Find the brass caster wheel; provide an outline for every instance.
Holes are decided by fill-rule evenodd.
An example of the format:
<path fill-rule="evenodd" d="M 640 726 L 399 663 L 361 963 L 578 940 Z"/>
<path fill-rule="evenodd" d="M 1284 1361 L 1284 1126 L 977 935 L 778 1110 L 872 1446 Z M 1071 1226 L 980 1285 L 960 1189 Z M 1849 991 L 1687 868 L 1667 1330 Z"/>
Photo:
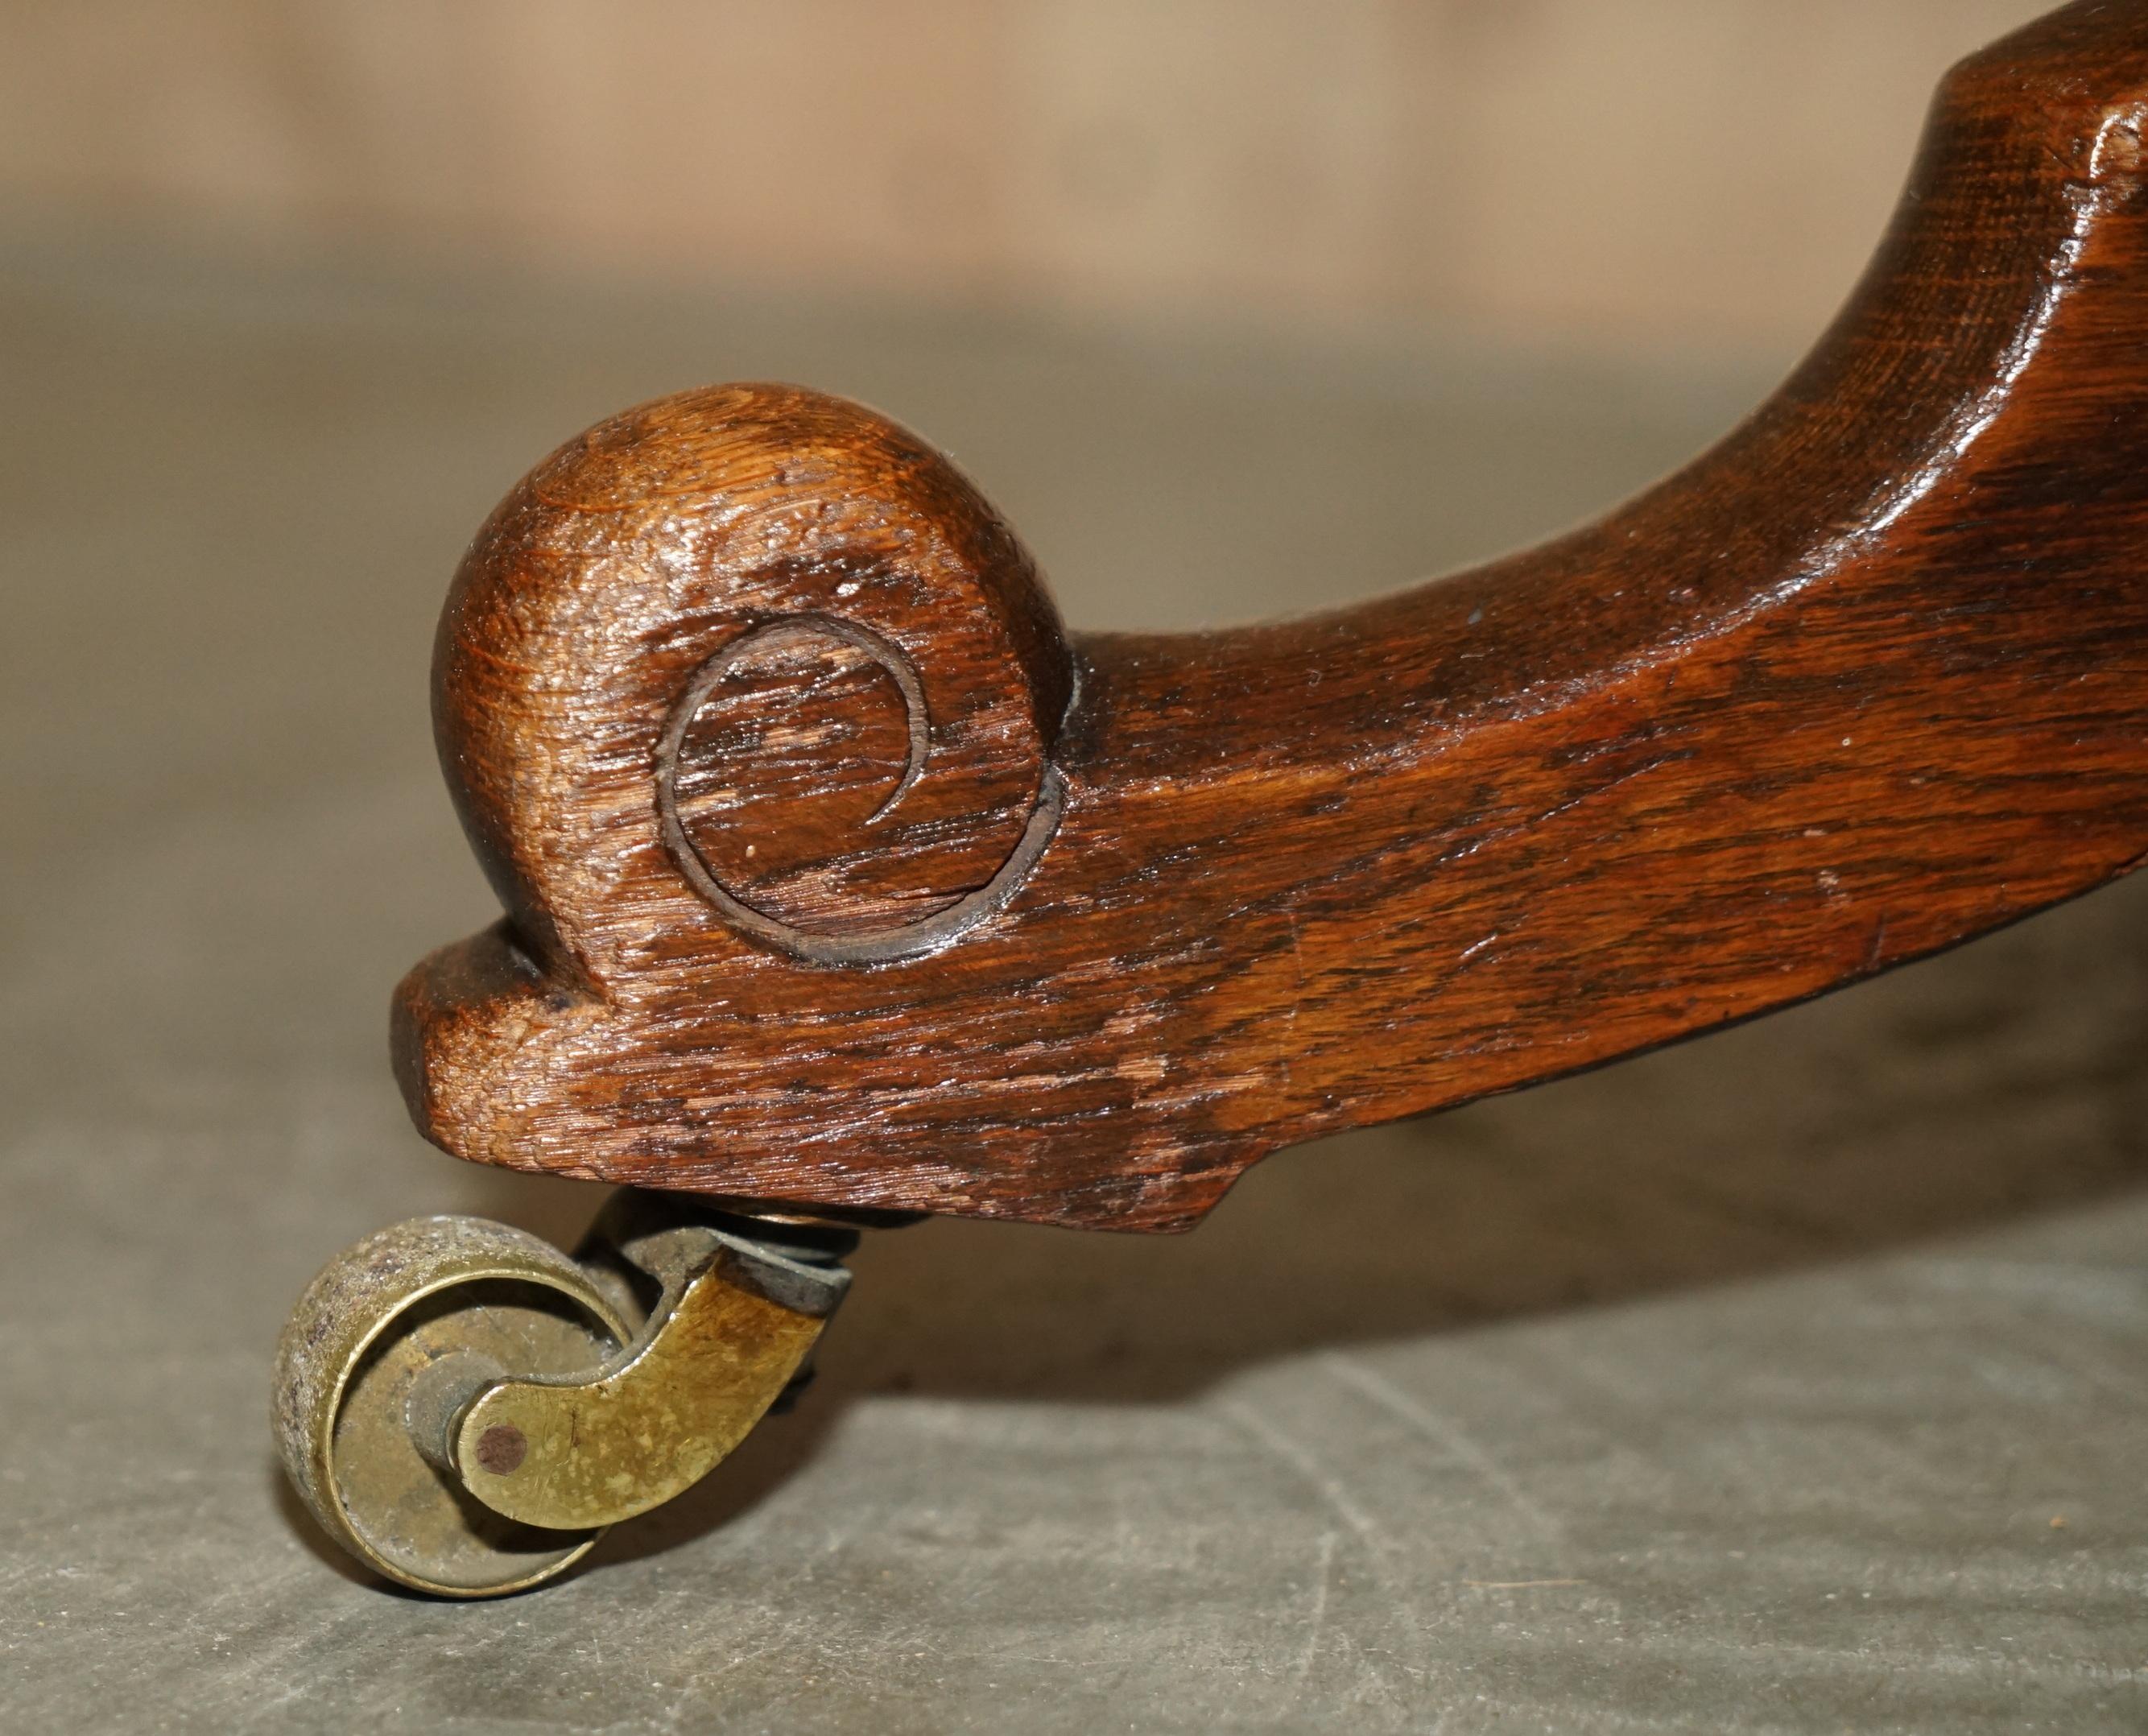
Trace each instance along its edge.
<path fill-rule="evenodd" d="M 628 1193 L 614 1197 L 575 1261 L 524 1232 L 479 1219 L 446 1217 L 416 1220 L 375 1233 L 331 1262 L 299 1300 L 279 1347 L 272 1422 L 287 1473 L 312 1513 L 335 1541 L 378 1573 L 417 1591 L 459 1598 L 502 1595 L 538 1585 L 573 1566 L 610 1523 L 659 1506 L 705 1476 L 804 1377 L 811 1350 L 850 1282 L 840 1261 L 856 1232 L 808 1219 L 755 1217 Z"/>

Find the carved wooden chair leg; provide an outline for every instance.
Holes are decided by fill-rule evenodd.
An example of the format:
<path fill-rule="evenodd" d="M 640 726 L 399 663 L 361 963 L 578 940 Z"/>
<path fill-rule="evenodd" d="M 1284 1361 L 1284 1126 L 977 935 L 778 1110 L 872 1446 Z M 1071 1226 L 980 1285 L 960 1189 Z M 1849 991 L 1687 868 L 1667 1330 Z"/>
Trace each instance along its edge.
<path fill-rule="evenodd" d="M 384 1573 L 437 1592 L 480 1594 L 530 1584 L 715 1460 L 784 1390 L 841 1293 L 844 1227 L 878 1213 L 948 1213 L 1138 1232 L 1190 1228 L 1252 1161 L 1291 1142 L 1518 1087 L 1780 1006 L 1952 944 L 2127 871 L 2148 851 L 2148 5 L 2072 6 L 1961 65 L 1945 83 L 1909 195 L 1871 273 L 1809 361 L 1721 447 L 1598 524 L 1534 551 L 1352 610 L 1208 635 L 1069 636 L 1016 534 L 943 456 L 878 414 L 790 386 L 735 385 L 670 397 L 607 421 L 546 459 L 492 514 L 456 576 L 438 640 L 435 721 L 447 779 L 506 917 L 418 966 L 395 997 L 394 1062 L 418 1126 L 463 1158 L 732 1202 L 663 1220 L 617 1218 L 578 1264 L 504 1228 L 434 1219 L 360 1245 L 309 1293 L 284 1347 L 278 1412 L 293 1473 L 326 1525 Z M 642 1446 L 657 1411 L 680 1419 L 660 1453 Z"/>

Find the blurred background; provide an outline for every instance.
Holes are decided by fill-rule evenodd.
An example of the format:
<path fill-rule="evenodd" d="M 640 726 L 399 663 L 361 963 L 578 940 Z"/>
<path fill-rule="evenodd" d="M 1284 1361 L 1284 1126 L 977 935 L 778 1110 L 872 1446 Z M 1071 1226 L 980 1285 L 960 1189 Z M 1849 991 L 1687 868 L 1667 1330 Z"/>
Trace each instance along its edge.
<path fill-rule="evenodd" d="M 1697 452 L 1754 406 L 1831 316 L 1877 242 L 1943 68 L 2040 8 L 2012 0 L 0 0 L 0 1727 L 25 1730 L 844 1731 L 1683 1732 L 2141 1730 L 2148 1382 L 2148 879 L 2116 887 L 1942 958 L 1729 1033 L 1449 1116 L 1353 1135 L 1258 1166 L 1195 1237 L 1150 1240 L 942 1222 L 870 1240 L 814 1393 L 687 1499 L 608 1540 L 590 1572 L 530 1598 L 459 1608 L 384 1593 L 335 1558 L 284 1492 L 263 1422 L 271 1349 L 299 1289 L 343 1245 L 412 1213 L 475 1210 L 571 1242 L 598 1191 L 454 1164 L 411 1131 L 386 1065 L 388 993 L 419 954 L 494 917 L 433 761 L 425 672 L 440 596 L 468 537 L 519 474 L 577 429 L 640 399 L 724 378 L 787 378 L 866 399 L 951 449 L 1026 536 L 1077 626 L 1189 627 L 1338 603 L 1514 548 L 1608 506 Z"/>
<path fill-rule="evenodd" d="M 1930 89 L 1950 60 L 2044 10 L 2033 0 L 213 0 L 15 3 L 0 64 L 0 190 L 26 209 L 176 228 L 500 259 L 607 279 L 685 281 L 1206 324 L 1224 317 L 1327 329 L 1437 323 L 1524 339 L 1619 347 L 1801 344 L 1860 268 L 1896 192 Z"/>

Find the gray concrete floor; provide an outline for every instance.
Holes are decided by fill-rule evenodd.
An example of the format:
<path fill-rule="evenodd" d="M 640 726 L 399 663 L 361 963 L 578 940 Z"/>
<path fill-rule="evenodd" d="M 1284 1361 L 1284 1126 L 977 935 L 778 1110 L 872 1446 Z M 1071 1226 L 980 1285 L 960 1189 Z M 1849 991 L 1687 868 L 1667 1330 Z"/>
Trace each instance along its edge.
<path fill-rule="evenodd" d="M 421 1209 L 479 1210 L 567 1237 L 595 1207 L 591 1192 L 463 1169 L 408 1131 L 384 1066 L 386 991 L 418 952 L 489 916 L 430 764 L 423 676 L 434 607 L 459 548 L 499 492 L 557 439 L 637 397 L 723 376 L 797 377 L 876 401 L 953 448 L 1027 531 L 1078 624 L 1186 625 L 1323 602 L 1518 542 L 1607 503 L 1709 438 L 1765 386 L 1769 363 L 1671 373 L 1371 344 L 1333 348 L 583 291 L 185 254 L 18 233 L 0 253 L 0 1727 L 11 1730 L 875 1731 L 2111 1731 L 2148 1728 L 2148 885 L 2115 889 L 1922 968 L 1749 1028 L 1529 1095 L 1274 1159 L 1193 1238 L 1157 1242 L 938 1223 L 871 1244 L 815 1397 L 672 1511 L 615 1535 L 580 1578 L 522 1600 L 459 1608 L 388 1593 L 332 1559 L 279 1488 L 263 1417 L 270 1347 L 308 1275 L 347 1240 Z"/>

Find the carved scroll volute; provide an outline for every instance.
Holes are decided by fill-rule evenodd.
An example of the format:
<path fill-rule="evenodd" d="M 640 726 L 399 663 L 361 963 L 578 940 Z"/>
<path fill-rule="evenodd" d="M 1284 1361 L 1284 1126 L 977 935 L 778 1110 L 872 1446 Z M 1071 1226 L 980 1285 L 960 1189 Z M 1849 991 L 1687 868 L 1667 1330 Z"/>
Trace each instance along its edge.
<path fill-rule="evenodd" d="M 444 617 L 436 665 L 436 723 L 444 764 L 472 837 L 524 942 L 554 974 L 622 1000 L 676 985 L 697 964 L 745 950 L 822 967 L 876 964 L 938 950 L 990 918 L 1015 895 L 1051 840 L 1064 795 L 1052 754 L 1074 675 L 1056 613 L 1013 533 L 951 464 L 911 434 L 853 404 L 789 387 L 736 386 L 680 394 L 604 423 L 540 465 L 494 513 L 463 563 Z"/>

